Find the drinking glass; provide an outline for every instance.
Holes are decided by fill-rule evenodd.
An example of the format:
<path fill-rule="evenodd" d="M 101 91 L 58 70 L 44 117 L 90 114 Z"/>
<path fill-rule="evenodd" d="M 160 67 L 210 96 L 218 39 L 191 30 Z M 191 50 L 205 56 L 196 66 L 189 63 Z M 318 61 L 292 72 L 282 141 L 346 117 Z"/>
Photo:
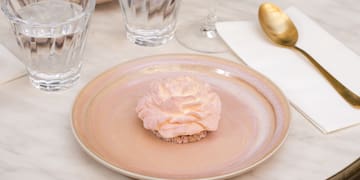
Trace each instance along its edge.
<path fill-rule="evenodd" d="M 207 0 L 209 8 L 207 16 L 203 20 L 191 21 L 183 24 L 178 27 L 176 31 L 176 38 L 180 44 L 190 49 L 201 52 L 208 53 L 219 53 L 227 51 L 227 47 L 219 36 L 216 30 L 215 24 L 217 21 L 216 8 L 218 5 L 218 0 Z"/>
<path fill-rule="evenodd" d="M 1 0 L 1 9 L 9 20 L 16 39 L 17 43 L 21 50 L 21 60 L 24 64 L 28 72 L 30 81 L 34 87 L 47 91 L 55 91 L 71 87 L 79 78 L 82 64 L 82 55 L 84 48 L 90 18 L 95 6 L 95 0 L 9 0 Z"/>
<path fill-rule="evenodd" d="M 181 1 L 182 0 L 119 0 L 120 3 L 124 21 L 125 21 L 125 26 L 127 39 L 134 43 L 138 45 L 147 46 L 156 46 L 164 44 L 173 38 L 176 26 L 177 14 Z"/>

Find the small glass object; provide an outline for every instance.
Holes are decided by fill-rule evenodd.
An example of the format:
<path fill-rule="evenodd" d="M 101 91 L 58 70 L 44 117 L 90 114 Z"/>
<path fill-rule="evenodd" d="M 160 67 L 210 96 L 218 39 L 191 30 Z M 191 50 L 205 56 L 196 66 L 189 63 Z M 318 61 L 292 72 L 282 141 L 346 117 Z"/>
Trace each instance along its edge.
<path fill-rule="evenodd" d="M 156 46 L 164 44 L 173 38 L 176 26 L 177 15 L 181 0 L 119 0 L 125 24 L 126 33 L 127 39 L 134 43 L 138 45 L 145 46 Z"/>
<path fill-rule="evenodd" d="M 178 26 L 176 33 L 176 38 L 180 44 L 190 49 L 201 52 L 208 53 L 219 53 L 224 52 L 228 49 L 224 42 L 219 36 L 216 30 L 215 24 L 217 21 L 216 8 L 218 4 L 218 0 L 209 0 L 210 6 L 206 19 L 185 23 Z"/>
<path fill-rule="evenodd" d="M 40 0 L 42 1 L 32 0 L 27 1 L 21 0 L 1 0 L 1 7 L 2 10 L 9 20 L 17 42 L 21 50 L 22 60 L 28 72 L 30 81 L 34 87 L 47 91 L 55 91 L 65 89 L 70 87 L 79 79 L 82 62 L 82 55 L 85 43 L 87 31 L 89 24 L 89 20 L 95 6 L 95 0 Z"/>

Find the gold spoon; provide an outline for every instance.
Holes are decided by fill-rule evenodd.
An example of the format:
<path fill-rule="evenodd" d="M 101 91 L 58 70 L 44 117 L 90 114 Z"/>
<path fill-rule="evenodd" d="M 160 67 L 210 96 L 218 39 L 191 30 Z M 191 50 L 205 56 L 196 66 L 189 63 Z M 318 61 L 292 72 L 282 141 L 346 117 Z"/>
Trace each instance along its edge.
<path fill-rule="evenodd" d="M 298 33 L 296 27 L 286 14 L 282 12 L 282 10 L 275 5 L 271 3 L 263 3 L 259 8 L 258 14 L 260 23 L 262 28 L 265 33 L 272 41 L 276 43 L 287 47 L 292 48 L 302 53 L 317 69 L 328 81 L 339 94 L 350 104 L 356 107 L 360 107 L 360 97 L 347 88 L 329 73 L 313 58 L 310 55 L 300 48 L 295 45 L 298 39 Z"/>

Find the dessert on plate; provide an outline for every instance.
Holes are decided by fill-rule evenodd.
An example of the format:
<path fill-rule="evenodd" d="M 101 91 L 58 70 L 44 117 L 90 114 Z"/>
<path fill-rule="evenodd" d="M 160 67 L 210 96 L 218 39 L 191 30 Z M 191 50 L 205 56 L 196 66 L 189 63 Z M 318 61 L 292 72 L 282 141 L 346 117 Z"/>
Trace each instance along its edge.
<path fill-rule="evenodd" d="M 216 92 L 212 89 L 210 85 L 196 78 L 189 76 L 179 76 L 156 80 L 152 82 L 147 93 L 139 100 L 136 109 L 138 116 L 143 122 L 144 128 L 152 131 L 159 138 L 166 141 L 179 144 L 186 143 L 195 142 L 205 138 L 210 131 L 216 131 L 219 123 L 221 110 L 221 102 L 219 97 Z"/>

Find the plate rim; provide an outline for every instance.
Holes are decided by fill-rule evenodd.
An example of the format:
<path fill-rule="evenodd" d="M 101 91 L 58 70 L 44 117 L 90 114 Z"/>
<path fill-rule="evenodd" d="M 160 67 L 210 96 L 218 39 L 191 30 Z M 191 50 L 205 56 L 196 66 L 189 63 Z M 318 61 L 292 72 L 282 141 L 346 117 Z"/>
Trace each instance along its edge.
<path fill-rule="evenodd" d="M 232 172 L 220 175 L 208 177 L 204 177 L 193 179 L 194 180 L 206 180 L 225 179 L 237 176 L 246 172 L 252 169 L 266 161 L 281 148 L 289 134 L 290 125 L 292 117 L 292 113 L 290 109 L 290 103 L 280 88 L 272 81 L 264 75 L 256 70 L 250 67 L 245 64 L 241 64 L 219 57 L 207 55 L 198 54 L 180 53 L 167 53 L 169 54 L 152 55 L 148 56 L 144 56 L 132 59 L 129 59 L 126 61 L 118 64 L 105 70 L 86 83 L 81 89 L 76 96 L 72 104 L 71 108 L 70 121 L 71 129 L 72 133 L 76 140 L 85 152 L 97 161 L 106 167 L 112 170 L 120 173 L 124 175 L 129 177 L 141 179 L 156 180 L 162 180 L 167 178 L 149 176 L 138 173 L 135 173 L 118 167 L 108 162 L 100 157 L 94 152 L 89 149 L 82 141 L 77 132 L 74 123 L 75 123 L 74 116 L 74 108 L 78 101 L 80 96 L 84 93 L 84 91 L 96 81 L 107 74 L 122 66 L 126 66 L 132 64 L 142 61 L 150 61 L 153 59 L 159 59 L 167 57 L 171 58 L 181 58 L 185 59 L 194 58 L 208 59 L 213 62 L 222 64 L 227 66 L 230 65 L 233 67 L 242 69 L 254 74 L 260 77 L 268 83 L 279 94 L 280 100 L 284 103 L 285 107 L 284 112 L 286 114 L 286 118 L 287 122 L 285 128 L 285 133 L 279 144 L 278 144 L 268 152 L 260 159 L 251 165 L 245 168 Z"/>

